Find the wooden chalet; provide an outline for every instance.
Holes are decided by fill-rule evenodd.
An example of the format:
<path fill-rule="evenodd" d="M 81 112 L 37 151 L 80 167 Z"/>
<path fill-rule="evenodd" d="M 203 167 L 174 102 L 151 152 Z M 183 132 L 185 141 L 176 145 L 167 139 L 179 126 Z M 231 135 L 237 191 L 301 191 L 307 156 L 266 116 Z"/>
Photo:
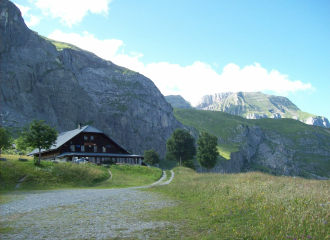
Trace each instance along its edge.
<path fill-rule="evenodd" d="M 105 134 L 99 130 L 89 125 L 82 127 L 78 124 L 78 128 L 67 132 L 63 132 L 58 135 L 55 145 L 48 150 L 42 149 L 41 152 L 41 159 L 43 160 L 72 161 L 83 158 L 88 160 L 91 163 L 101 164 L 110 160 L 116 163 L 138 164 L 141 165 L 143 157 L 139 155 L 134 155 L 129 152 L 120 146 Z M 32 156 L 39 156 L 39 149 L 36 149 L 27 155 Z"/>

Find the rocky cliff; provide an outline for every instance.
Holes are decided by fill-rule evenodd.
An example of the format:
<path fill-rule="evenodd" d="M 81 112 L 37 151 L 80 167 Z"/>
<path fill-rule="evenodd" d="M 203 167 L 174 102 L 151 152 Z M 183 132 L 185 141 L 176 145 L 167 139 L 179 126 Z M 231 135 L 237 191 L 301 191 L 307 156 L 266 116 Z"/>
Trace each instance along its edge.
<path fill-rule="evenodd" d="M 262 129 L 258 126 L 250 126 L 238 125 L 236 128 L 236 135 L 228 139 L 229 141 L 240 145 L 240 151 L 231 153 L 230 160 L 219 161 L 216 167 L 211 172 L 228 173 L 236 173 L 244 171 L 251 171 L 258 170 L 278 175 L 284 175 L 299 176 L 320 179 L 330 179 L 330 152 L 329 135 L 306 131 L 297 133 L 299 137 L 297 142 L 291 139 L 294 136 L 289 136 L 280 132 Z M 199 167 L 197 170 L 201 172 L 207 171 Z"/>
<path fill-rule="evenodd" d="M 244 171 L 251 171 L 258 170 L 278 175 L 283 175 L 300 176 L 312 178 L 323 179 L 330 178 L 330 129 L 314 126 L 310 126 L 292 119 L 272 119 L 268 118 L 264 119 L 251 120 L 221 112 L 211 111 L 203 111 L 191 109 L 174 109 L 176 118 L 182 122 L 195 128 L 199 131 L 209 131 L 217 136 L 220 152 L 224 156 L 219 156 L 219 160 L 212 172 L 227 173 L 236 173 Z M 196 165 L 198 172 L 206 172 L 206 170 Z M 225 159 L 225 155 L 230 155 L 230 159 Z"/>
<path fill-rule="evenodd" d="M 275 119 L 286 118 L 293 118 L 301 121 L 307 124 L 330 128 L 330 123 L 326 118 L 303 112 L 287 98 L 278 96 L 268 95 L 258 92 L 239 92 L 235 93 L 231 92 L 226 92 L 224 93 L 219 93 L 212 95 L 203 96 L 196 106 L 196 109 L 205 110 L 220 111 L 244 117 L 248 119 L 273 118 Z"/>
<path fill-rule="evenodd" d="M 41 36 L 27 28 L 19 10 L 14 4 L 6 0 L 0 0 L 0 48 L 1 114 L 1 124 L 6 127 L 18 128 L 34 119 L 44 119 L 60 131 L 70 130 L 76 128 L 78 123 L 90 124 L 98 128 L 106 133 L 125 148 L 137 154 L 142 154 L 144 150 L 154 148 L 163 156 L 165 152 L 165 144 L 174 129 L 182 127 L 181 123 L 174 118 L 172 108 L 151 80 L 138 73 L 116 65 L 112 62 L 101 59 L 94 54 L 71 45 L 50 40 Z"/>

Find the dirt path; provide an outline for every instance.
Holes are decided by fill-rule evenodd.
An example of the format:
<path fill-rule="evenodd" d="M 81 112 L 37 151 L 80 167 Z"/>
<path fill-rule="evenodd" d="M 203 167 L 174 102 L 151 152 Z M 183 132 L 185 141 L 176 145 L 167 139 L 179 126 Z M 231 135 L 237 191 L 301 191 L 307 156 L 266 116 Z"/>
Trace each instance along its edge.
<path fill-rule="evenodd" d="M 139 190 L 138 188 L 143 188 L 171 183 L 174 174 L 171 170 L 172 175 L 169 181 L 164 182 L 166 178 L 166 173 L 164 172 L 163 177 L 157 182 L 147 186 L 119 189 L 97 189 L 75 190 L 42 191 L 28 192 L 29 193 L 19 192 L 20 198 L 9 203 L 0 205 L 1 229 L 8 229 L 0 234 L 0 239 L 102 239 L 131 237 L 139 239 L 147 239 L 143 234 L 143 230 L 158 227 L 164 227 L 169 223 L 163 222 L 145 222 L 141 220 L 140 216 L 145 215 L 148 210 L 161 208 L 173 205 L 176 203 L 164 199 L 158 194 Z"/>

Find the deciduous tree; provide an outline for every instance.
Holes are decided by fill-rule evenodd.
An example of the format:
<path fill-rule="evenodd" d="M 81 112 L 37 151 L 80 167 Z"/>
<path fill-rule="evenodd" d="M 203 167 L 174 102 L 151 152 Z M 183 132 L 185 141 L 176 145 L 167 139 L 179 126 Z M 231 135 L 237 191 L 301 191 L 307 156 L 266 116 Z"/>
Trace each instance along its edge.
<path fill-rule="evenodd" d="M 153 165 L 159 163 L 160 160 L 159 155 L 154 149 L 152 149 L 144 151 L 144 162 L 148 164 Z"/>
<path fill-rule="evenodd" d="M 23 136 L 20 136 L 19 138 L 15 140 L 16 148 L 18 154 L 19 152 L 19 155 L 26 154 L 29 152 L 33 151 L 33 148 L 29 147 L 26 141 Z"/>
<path fill-rule="evenodd" d="M 187 165 L 184 163 L 188 163 L 196 154 L 195 139 L 188 131 L 181 129 L 175 129 L 177 130 L 173 131 L 172 136 L 167 140 L 166 147 L 167 148 L 166 157 L 167 160 L 180 162 L 180 165 Z"/>
<path fill-rule="evenodd" d="M 1 152 L 3 149 L 7 149 L 7 148 L 11 147 L 13 139 L 12 138 L 5 128 L 4 128 L 0 126 L 0 158 L 1 156 Z"/>
<path fill-rule="evenodd" d="M 217 157 L 219 154 L 217 147 L 217 137 L 214 135 L 207 132 L 202 132 L 197 140 L 197 146 L 198 144 L 197 151 L 197 158 L 198 162 L 202 167 L 206 168 L 209 173 L 210 169 L 214 167 L 216 163 Z"/>
<path fill-rule="evenodd" d="M 50 127 L 49 125 L 44 123 L 46 121 L 42 120 L 38 121 L 37 120 L 33 120 L 33 121 L 30 125 L 29 130 L 24 132 L 23 136 L 26 142 L 27 146 L 40 149 L 39 150 L 39 157 L 38 164 L 40 164 L 41 156 L 41 149 L 45 149 L 48 150 L 51 146 L 55 144 L 57 137 L 58 134 L 55 128 Z"/>

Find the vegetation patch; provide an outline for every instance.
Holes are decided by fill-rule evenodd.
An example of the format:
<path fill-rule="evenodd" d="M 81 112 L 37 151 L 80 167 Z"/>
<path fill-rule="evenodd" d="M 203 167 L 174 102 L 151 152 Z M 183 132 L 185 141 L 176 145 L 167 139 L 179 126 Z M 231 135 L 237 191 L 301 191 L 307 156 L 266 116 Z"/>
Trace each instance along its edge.
<path fill-rule="evenodd" d="M 106 180 L 109 176 L 109 174 L 105 167 L 100 167 L 95 165 L 89 164 L 56 163 L 48 161 L 42 161 L 40 166 L 34 165 L 33 159 L 26 162 L 18 161 L 18 156 L 16 156 L 16 160 L 7 160 L 7 162 L 0 162 L 1 172 L 0 178 L 1 184 L 1 190 L 8 191 L 14 190 L 19 180 L 26 176 L 24 180 L 20 185 L 19 190 L 35 190 L 54 189 L 65 188 L 86 187 L 90 187 L 99 182 Z"/>
<path fill-rule="evenodd" d="M 71 44 L 67 43 L 54 40 L 46 38 L 47 37 L 39 36 L 41 37 L 47 41 L 47 42 L 52 44 L 56 47 L 57 51 L 61 51 L 66 48 L 78 50 L 78 49 L 80 49 L 75 46 Z"/>
<path fill-rule="evenodd" d="M 330 162 L 328 158 L 327 160 L 327 157 L 321 155 L 305 154 L 307 153 L 297 152 L 295 156 L 295 162 L 307 169 L 312 173 L 322 176 L 330 177 L 329 172 L 330 174 Z"/>
<path fill-rule="evenodd" d="M 190 169 L 180 167 L 174 169 L 175 177 L 171 184 L 160 187 L 155 187 L 144 190 L 161 193 L 178 201 L 176 206 L 148 212 L 148 216 L 143 216 L 146 220 L 171 222 L 171 225 L 146 232 L 150 238 L 161 239 L 169 238 L 192 239 L 330 239 L 330 181 L 320 181 L 288 177 L 274 176 L 257 172 L 234 174 L 199 174 Z"/>
<path fill-rule="evenodd" d="M 91 164 L 55 163 L 48 161 L 42 161 L 40 165 L 36 166 L 31 158 L 26 162 L 18 161 L 18 156 L 2 155 L 8 160 L 5 162 L 0 162 L 0 188 L 2 192 L 10 192 L 14 190 L 20 179 L 26 176 L 24 180 L 20 185 L 19 190 L 41 190 L 52 189 L 75 188 L 89 188 L 93 187 L 98 188 L 114 188 L 147 185 L 158 180 L 162 175 L 162 170 L 158 168 L 133 165 L 112 165 L 108 167 Z M 110 175 L 108 171 L 110 170 L 113 178 L 109 179 Z"/>
<path fill-rule="evenodd" d="M 219 153 L 223 158 L 228 160 L 230 159 L 230 155 L 232 152 L 236 152 L 239 151 L 239 148 L 234 145 L 226 144 L 218 144 L 218 149 Z"/>

